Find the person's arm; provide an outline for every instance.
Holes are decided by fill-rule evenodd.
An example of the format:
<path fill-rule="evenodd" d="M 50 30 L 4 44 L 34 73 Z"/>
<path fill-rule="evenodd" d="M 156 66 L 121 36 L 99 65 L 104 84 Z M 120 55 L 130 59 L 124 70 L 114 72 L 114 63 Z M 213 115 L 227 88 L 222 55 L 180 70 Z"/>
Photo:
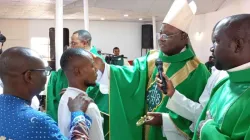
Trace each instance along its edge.
<path fill-rule="evenodd" d="M 84 111 L 85 113 L 90 103 L 94 101 L 88 97 L 84 95 L 80 94 L 75 98 L 74 99 L 70 98 L 68 100 L 68 107 L 71 113 L 71 129 L 70 134 L 71 132 L 70 139 L 75 140 L 89 140 L 89 131 L 92 121 L 89 116 L 83 113 Z"/>
<path fill-rule="evenodd" d="M 34 119 L 34 124 L 35 122 L 36 126 L 40 126 L 41 127 L 36 127 L 34 131 L 32 131 L 34 134 L 37 138 L 40 138 L 52 140 L 89 140 L 88 133 L 91 123 L 91 119 L 81 111 L 75 111 L 77 112 L 72 112 L 72 116 L 71 129 L 70 133 L 71 133 L 70 137 L 68 138 L 63 135 L 60 131 L 58 127 L 56 122 L 46 115 L 45 117 L 41 117 L 37 118 L 39 120 Z M 41 133 L 34 133 L 36 132 L 43 132 Z"/>
<path fill-rule="evenodd" d="M 97 76 L 100 77 L 96 82 L 103 85 L 108 85 L 109 81 L 109 72 L 110 66 L 109 65 L 105 63 L 104 71 L 102 74 L 101 71 L 97 70 L 99 71 L 96 73 L 100 74 Z"/>
<path fill-rule="evenodd" d="M 151 119 L 147 119 L 145 122 L 146 125 L 161 126 L 162 126 L 162 131 L 163 137 L 166 137 L 167 139 L 174 140 L 184 140 L 188 139 L 188 136 L 187 136 L 180 134 L 176 127 L 174 123 L 171 119 L 168 113 L 149 112 L 148 111 L 147 116 L 148 116 L 154 117 Z"/>
<path fill-rule="evenodd" d="M 171 81 L 163 73 L 163 77 L 166 79 L 167 87 L 167 96 L 169 96 L 169 99 L 166 107 L 179 115 L 191 121 L 195 122 L 196 121 L 196 117 L 197 115 L 198 117 L 202 110 L 202 105 L 189 99 L 182 94 L 177 91 L 174 87 Z M 158 75 L 156 79 L 158 87 L 160 90 L 162 86 L 162 82 L 160 79 Z M 206 96 L 207 100 L 209 99 L 209 95 L 206 94 L 208 93 L 205 93 L 201 96 Z"/>
<path fill-rule="evenodd" d="M 182 94 L 175 90 L 175 92 L 171 98 L 170 97 L 166 107 L 174 112 L 187 119 L 193 122 L 195 122 L 197 118 L 201 112 L 203 108 L 203 105 L 199 103 L 193 101 L 189 99 Z M 209 99 L 209 94 L 205 93 L 204 93 L 200 96 L 204 96 L 208 101 Z"/>
<path fill-rule="evenodd" d="M 71 113 L 71 119 L 72 117 L 71 121 L 70 140 L 89 140 L 89 133 L 90 127 L 92 122 L 89 116 L 85 114 L 81 111 L 77 111 L 79 112 L 75 112 Z"/>
<path fill-rule="evenodd" d="M 99 88 L 101 92 L 101 93 L 105 94 L 109 93 L 109 83 L 110 81 L 109 72 L 110 74 L 109 70 L 110 72 L 110 67 L 109 65 L 105 63 L 105 65 L 104 72 L 102 73 L 98 73 L 101 74 L 101 75 L 98 81 L 96 82 L 100 84 Z"/>

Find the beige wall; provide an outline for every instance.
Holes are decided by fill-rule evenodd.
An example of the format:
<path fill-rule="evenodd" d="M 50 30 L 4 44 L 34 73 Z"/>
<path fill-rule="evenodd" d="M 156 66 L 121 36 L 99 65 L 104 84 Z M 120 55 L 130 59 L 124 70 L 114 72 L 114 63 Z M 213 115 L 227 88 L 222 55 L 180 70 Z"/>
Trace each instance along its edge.
<path fill-rule="evenodd" d="M 0 28 L 1 32 L 5 35 L 8 41 L 4 44 L 4 49 L 9 48 L 11 46 L 29 46 L 29 35 L 28 31 L 29 27 L 29 22 L 26 20 L 0 20 Z"/>
<path fill-rule="evenodd" d="M 208 57 L 211 55 L 210 48 L 212 45 L 211 36 L 214 25 L 220 20 L 228 16 L 245 13 L 250 13 L 249 4 L 250 6 L 250 0 L 227 0 L 227 1 L 218 11 L 206 14 L 200 15 L 195 16 L 195 18 L 192 23 L 189 30 L 189 36 L 190 36 L 193 47 L 199 59 L 203 62 L 204 62 L 208 61 Z M 201 32 L 202 34 L 201 36 L 197 36 L 197 32 Z"/>
<path fill-rule="evenodd" d="M 133 59 L 141 56 L 141 27 L 142 23 L 136 22 L 126 22 L 104 21 L 90 21 L 90 32 L 92 35 L 93 40 L 92 41 L 92 45 L 94 45 L 98 48 L 102 49 L 102 52 L 112 53 L 114 47 L 118 46 L 121 50 L 121 53 L 128 57 L 129 59 Z M 54 26 L 54 20 L 12 20 L 0 19 L 0 29 L 7 39 L 6 43 L 4 46 L 4 50 L 10 47 L 17 46 L 31 47 L 31 38 L 36 37 L 49 38 L 49 28 Z M 64 27 L 69 28 L 70 32 L 70 36 L 75 31 L 84 28 L 84 24 L 83 20 L 64 20 Z"/>

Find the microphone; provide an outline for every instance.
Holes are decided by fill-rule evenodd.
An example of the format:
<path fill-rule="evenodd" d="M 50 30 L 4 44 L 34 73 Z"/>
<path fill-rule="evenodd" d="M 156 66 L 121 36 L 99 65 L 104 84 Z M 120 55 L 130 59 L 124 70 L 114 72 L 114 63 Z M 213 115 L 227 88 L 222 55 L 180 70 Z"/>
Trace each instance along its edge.
<path fill-rule="evenodd" d="M 159 74 L 160 79 L 162 82 L 162 87 L 161 88 L 164 94 L 167 94 L 167 87 L 166 80 L 163 76 L 162 74 L 163 72 L 163 63 L 161 59 L 159 57 L 155 62 L 155 66 L 157 67 Z"/>

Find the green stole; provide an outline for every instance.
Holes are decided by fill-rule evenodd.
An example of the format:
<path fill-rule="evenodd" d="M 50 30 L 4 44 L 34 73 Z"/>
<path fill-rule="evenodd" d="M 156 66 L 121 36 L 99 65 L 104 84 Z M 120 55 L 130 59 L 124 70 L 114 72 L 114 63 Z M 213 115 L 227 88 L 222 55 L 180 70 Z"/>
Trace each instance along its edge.
<path fill-rule="evenodd" d="M 60 69 L 57 71 L 52 72 L 50 78 L 48 82 L 47 92 L 46 101 L 46 113 L 57 122 L 58 120 L 58 107 L 60 100 L 61 96 L 60 93 L 63 88 L 67 88 L 68 86 L 68 81 L 62 69 Z M 95 46 L 93 46 L 90 51 L 90 52 L 99 57 L 103 59 L 103 57 L 98 54 Z"/>
<path fill-rule="evenodd" d="M 207 80 L 210 75 L 205 66 L 198 61 L 189 46 L 185 51 L 173 56 L 166 56 L 161 52 L 155 51 L 151 51 L 144 57 L 135 59 L 133 67 L 122 66 L 110 66 L 110 91 L 109 95 L 110 131 L 110 140 L 138 140 L 147 139 L 146 132 L 144 132 L 143 126 L 136 127 L 136 123 L 146 112 L 146 108 L 153 111 L 169 113 L 171 118 L 176 125 L 178 129 L 188 136 L 192 136 L 192 134 L 188 127 L 191 125 L 191 122 L 183 118 L 167 109 L 166 105 L 168 98 L 156 89 L 154 80 L 157 70 L 155 67 L 155 61 L 159 56 L 164 63 L 163 65 L 167 75 L 173 81 L 175 88 L 187 97 L 197 102 L 206 84 Z M 150 127 L 150 131 L 148 137 L 151 140 L 157 140 L 164 139 L 162 133 L 161 127 Z"/>
<path fill-rule="evenodd" d="M 197 122 L 195 133 L 193 140 L 198 140 L 199 138 L 202 140 L 227 140 L 231 139 L 235 140 L 250 139 L 250 109 L 249 111 L 250 105 L 250 69 L 243 70 L 232 72 L 228 72 L 229 78 L 222 80 L 213 90 L 209 102 L 203 110 Z M 201 137 L 197 132 L 200 122 L 207 119 L 206 113 L 210 113 L 213 119 L 208 121 L 202 128 L 201 133 Z"/>
<path fill-rule="evenodd" d="M 177 90 L 188 98 L 196 102 L 198 102 L 200 96 L 206 84 L 207 80 L 210 75 L 205 66 L 199 62 L 199 61 L 194 55 L 190 48 L 187 48 L 187 50 L 183 52 L 173 56 L 165 56 L 161 51 L 159 55 L 163 62 L 164 71 L 169 78 L 172 82 L 176 90 Z M 171 119 L 180 133 L 181 133 L 187 138 L 192 138 L 192 133 L 189 128 L 192 122 L 180 116 L 167 108 L 166 107 L 169 97 L 164 95 L 157 87 L 155 80 L 156 74 L 159 72 L 155 66 L 151 73 L 149 73 L 149 77 L 150 77 L 147 88 L 147 108 L 149 112 L 159 112 L 168 113 Z M 162 133 L 162 128 L 160 127 L 151 126 L 149 129 L 148 140 L 166 140 Z"/>

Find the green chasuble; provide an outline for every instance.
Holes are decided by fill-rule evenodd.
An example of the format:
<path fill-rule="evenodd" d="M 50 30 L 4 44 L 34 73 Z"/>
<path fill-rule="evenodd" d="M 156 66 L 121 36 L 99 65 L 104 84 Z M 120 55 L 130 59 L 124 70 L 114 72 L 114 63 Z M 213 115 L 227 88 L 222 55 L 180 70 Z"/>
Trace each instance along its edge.
<path fill-rule="evenodd" d="M 59 102 L 61 97 L 60 93 L 63 88 L 67 88 L 68 86 L 68 82 L 66 77 L 62 69 L 57 70 L 59 71 L 52 72 L 50 78 L 48 82 L 47 92 L 46 107 L 46 113 L 49 115 L 57 122 L 58 118 L 57 114 Z M 90 52 L 99 57 L 103 59 L 104 60 L 102 56 L 101 56 L 97 53 L 97 49 L 93 46 L 90 51 Z"/>
<path fill-rule="evenodd" d="M 166 108 L 166 105 L 168 101 L 168 96 L 166 96 L 158 90 L 155 82 L 155 78 L 157 73 L 157 69 L 155 66 L 155 60 L 160 57 L 163 62 L 164 71 L 168 77 L 172 80 L 173 84 L 178 91 L 190 99 L 197 102 L 206 84 L 207 80 L 210 75 L 205 65 L 201 64 L 195 56 L 192 50 L 187 46 L 185 51 L 173 56 L 166 56 L 160 51 L 150 51 L 145 57 L 139 58 L 134 60 L 134 66 L 126 67 L 128 66 L 110 66 L 110 89 L 109 98 L 110 130 L 110 140 L 142 140 L 146 139 L 153 140 L 166 140 L 163 136 L 161 127 L 142 127 L 144 126 L 137 127 L 136 122 L 148 111 L 169 113 L 170 117 L 180 132 L 191 139 L 193 133 L 188 129 L 192 122 L 191 122 L 174 113 Z"/>
<path fill-rule="evenodd" d="M 213 90 L 209 102 L 203 110 L 198 120 L 193 140 L 198 140 L 199 138 L 202 140 L 250 140 L 250 69 L 243 70 L 231 72 L 228 72 L 229 78 L 222 80 Z M 199 127 L 200 122 L 205 122 L 199 133 L 197 131 Z"/>

